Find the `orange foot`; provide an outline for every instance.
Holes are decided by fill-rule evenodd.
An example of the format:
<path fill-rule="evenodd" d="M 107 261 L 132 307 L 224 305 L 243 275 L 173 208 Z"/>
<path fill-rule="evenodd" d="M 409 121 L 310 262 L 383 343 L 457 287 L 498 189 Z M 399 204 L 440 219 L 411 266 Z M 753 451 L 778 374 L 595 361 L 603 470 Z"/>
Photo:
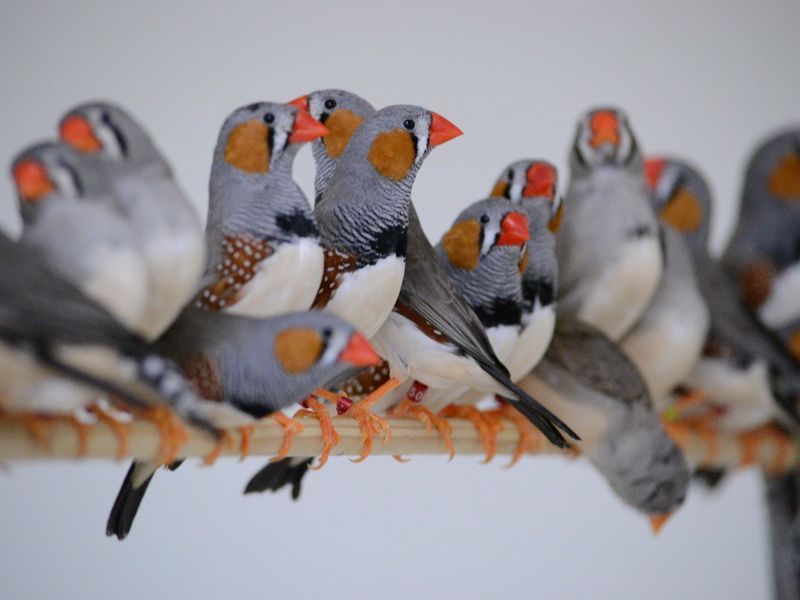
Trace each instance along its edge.
<path fill-rule="evenodd" d="M 363 446 L 358 458 L 352 462 L 363 462 L 371 452 L 373 444 L 373 436 L 383 433 L 385 443 L 391 439 L 391 430 L 388 420 L 373 413 L 369 409 L 382 397 L 400 385 L 401 381 L 392 377 L 362 400 L 354 403 L 348 399 L 342 398 L 337 405 L 337 412 L 341 413 L 338 418 L 352 418 L 357 422 L 361 431 Z"/>
<path fill-rule="evenodd" d="M 158 406 L 145 410 L 141 416 L 144 419 L 150 421 L 156 425 L 161 435 L 161 444 L 159 450 L 159 460 L 164 464 L 170 464 L 176 460 L 179 449 L 188 440 L 188 434 L 180 421 L 168 407 L 164 406 Z"/>
<path fill-rule="evenodd" d="M 277 422 L 282 427 L 284 436 L 282 444 L 275 457 L 271 458 L 271 462 L 275 462 L 281 460 L 287 456 L 293 439 L 296 435 L 303 431 L 304 427 L 300 422 L 287 416 L 280 411 L 273 414 L 270 418 Z M 244 437 L 243 444 L 244 446 Z"/>
<path fill-rule="evenodd" d="M 340 437 L 338 433 L 333 426 L 331 417 L 326 407 L 313 396 L 306 399 L 305 404 L 308 408 L 301 409 L 294 415 L 293 419 L 298 419 L 311 417 L 318 419 L 320 426 L 323 445 L 322 451 L 318 459 L 318 465 L 311 468 L 317 470 L 321 469 L 326 463 L 330 455 L 332 447 L 339 443 Z M 273 460 L 280 460 L 278 455 Z M 325 391 L 327 395 L 330 392 Z"/>
<path fill-rule="evenodd" d="M 107 412 L 100 406 L 95 404 L 89 409 L 99 421 L 103 423 L 110 428 L 117 438 L 118 446 L 118 451 L 117 455 L 119 459 L 125 458 L 128 454 L 129 449 L 128 438 L 131 428 L 131 424 L 126 422 L 121 421 L 115 418 Z"/>
<path fill-rule="evenodd" d="M 220 436 L 216 443 L 214 450 L 204 458 L 203 463 L 204 466 L 211 466 L 218 460 L 222 452 L 226 447 L 230 447 L 233 443 L 231 435 L 226 431 L 222 431 Z M 242 447 L 244 444 L 244 437 L 242 441 Z M 165 464 L 170 464 L 170 462 L 165 462 Z"/>
<path fill-rule="evenodd" d="M 527 418 L 511 406 L 507 402 L 503 401 L 498 408 L 488 413 L 496 415 L 497 417 L 506 419 L 512 422 L 518 432 L 519 440 L 509 463 L 505 468 L 510 468 L 516 465 L 516 464 L 522 456 L 536 449 L 537 450 L 541 447 L 542 439 L 542 435 L 530 422 Z"/>
<path fill-rule="evenodd" d="M 446 419 L 438 416 L 429 409 L 408 397 L 389 411 L 392 417 L 413 419 L 423 423 L 429 432 L 435 426 L 449 453 L 449 460 L 453 459 L 455 452 L 452 440 L 452 428 Z M 396 457 L 401 462 L 405 461 Z"/>
<path fill-rule="evenodd" d="M 17 417 L 19 421 L 31 436 L 36 443 L 45 449 L 50 449 L 50 428 L 52 424 L 52 420 L 45 416 L 34 413 L 24 413 Z"/>
<path fill-rule="evenodd" d="M 471 422 L 480 436 L 486 456 L 484 464 L 492 460 L 496 453 L 497 447 L 498 420 L 490 416 L 488 417 L 473 406 L 469 405 L 463 405 L 451 404 L 443 409 L 439 414 L 440 417 L 451 418 L 465 418 Z"/>
<path fill-rule="evenodd" d="M 67 420 L 74 430 L 77 436 L 78 444 L 76 456 L 81 457 L 85 456 L 88 452 L 89 436 L 93 426 L 80 420 L 77 416 L 73 415 L 67 418 Z"/>

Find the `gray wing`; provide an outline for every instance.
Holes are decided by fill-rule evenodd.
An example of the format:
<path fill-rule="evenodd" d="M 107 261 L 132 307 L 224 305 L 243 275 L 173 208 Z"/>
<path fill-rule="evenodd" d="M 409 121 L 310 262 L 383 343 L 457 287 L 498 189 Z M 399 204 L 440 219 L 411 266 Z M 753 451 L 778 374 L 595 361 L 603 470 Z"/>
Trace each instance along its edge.
<path fill-rule="evenodd" d="M 627 404 L 642 403 L 651 404 L 651 400 L 645 383 L 638 370 L 617 345 L 595 327 L 573 319 L 561 319 L 557 323 L 553 338 L 545 357 L 567 371 L 585 386 Z"/>

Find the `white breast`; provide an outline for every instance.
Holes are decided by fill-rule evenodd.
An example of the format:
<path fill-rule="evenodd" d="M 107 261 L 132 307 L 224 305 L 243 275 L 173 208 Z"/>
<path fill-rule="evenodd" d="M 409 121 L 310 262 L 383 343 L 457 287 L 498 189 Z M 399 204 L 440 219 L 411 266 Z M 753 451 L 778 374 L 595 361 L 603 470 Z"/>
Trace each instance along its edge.
<path fill-rule="evenodd" d="M 539 362 L 549 346 L 554 330 L 556 318 L 556 313 L 553 303 L 543 308 L 537 299 L 533 313 L 521 333 L 514 347 L 513 351 L 504 363 L 510 372 L 512 381 L 517 381 L 529 373 Z"/>
<path fill-rule="evenodd" d="M 769 297 L 759 310 L 759 316 L 768 327 L 775 328 L 781 328 L 800 316 L 800 262 L 785 269 L 776 277 Z"/>
<path fill-rule="evenodd" d="M 340 284 L 325 309 L 348 321 L 356 327 L 368 338 L 373 337 L 387 319 L 393 308 L 400 291 L 405 270 L 405 259 L 393 255 L 381 259 L 375 264 L 342 275 Z"/>
<path fill-rule="evenodd" d="M 306 310 L 311 306 L 317 293 L 323 273 L 324 255 L 322 248 L 316 240 L 305 238 L 298 241 L 281 244 L 275 252 L 259 264 L 258 270 L 252 279 L 241 288 L 241 300 L 225 309 L 228 313 L 258 318 L 265 317 L 288 312 Z"/>
<path fill-rule="evenodd" d="M 646 237 L 627 241 L 623 247 L 620 259 L 603 271 L 593 284 L 578 311 L 578 317 L 600 329 L 615 341 L 621 338 L 642 314 L 656 291 L 662 275 L 663 268 L 661 248 L 658 239 L 651 237 Z"/>

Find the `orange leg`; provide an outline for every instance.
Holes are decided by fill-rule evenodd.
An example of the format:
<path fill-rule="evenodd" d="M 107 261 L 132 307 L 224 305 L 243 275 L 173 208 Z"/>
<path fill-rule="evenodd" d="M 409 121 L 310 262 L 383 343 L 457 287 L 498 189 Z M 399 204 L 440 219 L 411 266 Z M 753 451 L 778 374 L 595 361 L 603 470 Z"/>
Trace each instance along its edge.
<path fill-rule="evenodd" d="M 344 411 L 340 418 L 352 418 L 358 423 L 362 434 L 363 447 L 359 457 L 353 462 L 363 462 L 371 452 L 373 443 L 373 436 L 383 433 L 385 443 L 391 439 L 391 429 L 387 420 L 373 413 L 369 410 L 379 399 L 401 384 L 400 380 L 393 378 L 388 380 L 362 400 L 354 403 Z"/>
<path fill-rule="evenodd" d="M 250 446 L 252 435 L 254 431 L 254 425 L 246 425 L 239 428 L 240 438 L 240 461 L 243 461 L 248 455 L 250 451 Z"/>
<path fill-rule="evenodd" d="M 218 460 L 226 446 L 230 447 L 233 443 L 231 436 L 227 431 L 223 431 L 215 446 L 214 450 L 204 458 L 203 463 L 204 466 L 211 466 Z M 171 461 L 163 463 L 169 465 Z"/>
<path fill-rule="evenodd" d="M 153 422 L 158 428 L 161 434 L 161 445 L 159 450 L 160 460 L 163 464 L 169 464 L 175 461 L 180 447 L 188 440 L 188 434 L 180 421 L 168 407 L 162 406 L 158 406 L 145 410 L 141 416 L 144 419 Z"/>
<path fill-rule="evenodd" d="M 473 406 L 452 404 L 443 409 L 439 414 L 440 417 L 451 418 L 466 418 L 472 423 L 481 439 L 486 456 L 484 464 L 489 462 L 495 456 L 497 444 L 497 439 L 496 421 L 493 421 L 491 417 L 487 419 L 483 413 Z"/>
<path fill-rule="evenodd" d="M 34 413 L 23 413 L 17 417 L 19 421 L 25 428 L 37 444 L 46 449 L 50 449 L 50 427 L 52 423 L 51 419 L 45 416 Z"/>
<path fill-rule="evenodd" d="M 455 451 L 452 440 L 452 428 L 447 420 L 434 414 L 432 411 L 416 402 L 410 398 L 406 398 L 392 409 L 391 408 L 390 415 L 397 418 L 408 418 L 416 420 L 424 424 L 428 432 L 435 426 L 449 453 L 449 460 L 454 459 Z M 399 459 L 395 458 L 405 463 L 405 459 Z"/>
<path fill-rule="evenodd" d="M 85 456 L 88 452 L 89 436 L 90 432 L 92 429 L 93 425 L 81 421 L 80 419 L 73 415 L 73 416 L 68 417 L 68 421 L 75 431 L 78 440 L 78 444 L 76 456 L 81 457 Z"/>
<path fill-rule="evenodd" d="M 324 405 L 312 396 L 305 400 L 309 408 L 300 410 L 294 415 L 294 419 L 313 417 L 319 420 L 323 444 L 323 448 L 318 460 L 318 465 L 311 468 L 317 470 L 321 469 L 326 463 L 329 457 L 332 447 L 339 443 L 340 437 L 338 433 L 333 426 L 331 417 Z"/>
<path fill-rule="evenodd" d="M 538 431 L 530 422 L 527 418 L 509 404 L 504 402 L 495 412 L 501 417 L 510 420 L 517 430 L 519 437 L 519 441 L 510 461 L 506 468 L 510 468 L 514 466 L 522 456 L 532 451 L 541 447 L 542 437 Z"/>
<path fill-rule="evenodd" d="M 95 405 L 90 408 L 92 413 L 96 416 L 98 420 L 110 428 L 114 433 L 118 442 L 118 458 L 122 459 L 126 457 L 129 451 L 128 438 L 131 427 L 130 423 L 123 422 L 116 419 L 110 415 L 99 406 Z"/>
<path fill-rule="evenodd" d="M 277 412 L 270 416 L 283 428 L 284 436 L 283 442 L 276 456 L 271 459 L 271 463 L 281 460 L 287 456 L 294 436 L 303 431 L 304 427 L 299 421 L 290 418 L 281 412 Z"/>

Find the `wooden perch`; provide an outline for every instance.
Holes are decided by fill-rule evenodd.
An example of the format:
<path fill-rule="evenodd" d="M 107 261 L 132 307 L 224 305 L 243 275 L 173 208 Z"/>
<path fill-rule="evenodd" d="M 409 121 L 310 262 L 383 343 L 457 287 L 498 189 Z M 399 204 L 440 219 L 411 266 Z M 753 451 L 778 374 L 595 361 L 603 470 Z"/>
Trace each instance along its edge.
<path fill-rule="evenodd" d="M 730 468 L 760 464 L 771 475 L 783 472 L 800 465 L 800 442 L 775 427 L 766 427 L 741 435 L 722 434 L 690 423 L 668 422 L 666 428 L 692 462 L 699 465 Z M 66 421 L 54 421 L 48 425 L 46 445 L 38 442 L 22 424 L 12 421 L 0 424 L 0 460 L 75 458 L 79 456 L 80 440 L 77 430 Z M 372 455 L 442 455 L 448 452 L 436 431 L 429 431 L 419 422 L 408 419 L 391 419 L 392 439 L 384 444 L 380 436 L 375 437 Z M 130 426 L 126 458 L 150 459 L 158 455 L 161 443 L 159 431 L 151 422 L 135 421 Z M 113 430 L 102 422 L 88 429 L 82 458 L 120 458 L 118 440 Z M 274 456 L 283 443 L 283 429 L 270 419 L 257 424 L 250 440 L 249 456 Z M 456 455 L 482 455 L 485 449 L 472 424 L 465 419 L 449 419 Z M 307 418 L 304 430 L 295 436 L 287 456 L 318 456 L 323 449 L 318 422 Z M 332 455 L 357 456 L 362 447 L 362 436 L 357 424 L 352 420 L 343 418 L 333 420 L 341 440 L 332 449 Z M 188 439 L 179 452 L 180 456 L 205 458 L 218 447 L 208 434 L 188 427 Z M 512 423 L 507 421 L 497 437 L 497 453 L 511 455 L 517 446 L 518 434 Z M 557 449 L 539 435 L 529 454 L 551 454 L 574 455 Z M 236 456 L 240 454 L 239 433 L 233 431 L 228 444 L 222 449 L 221 456 Z"/>

